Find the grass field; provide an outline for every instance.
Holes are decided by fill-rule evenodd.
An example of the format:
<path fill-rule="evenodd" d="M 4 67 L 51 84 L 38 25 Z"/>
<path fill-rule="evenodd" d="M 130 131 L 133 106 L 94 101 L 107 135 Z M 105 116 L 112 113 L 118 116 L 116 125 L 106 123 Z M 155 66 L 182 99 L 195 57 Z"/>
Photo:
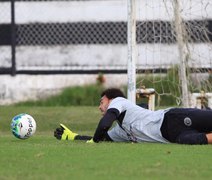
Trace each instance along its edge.
<path fill-rule="evenodd" d="M 110 143 L 88 144 L 82 142 L 58 141 L 53 136 L 53 131 L 60 123 L 64 123 L 73 130 L 81 134 L 85 134 L 92 135 L 100 116 L 96 107 L 15 107 L 11 106 L 5 107 L 0 107 L 0 180 L 27 179 L 37 179 L 41 180 L 50 179 L 104 179 L 199 179 L 207 179 L 211 178 L 212 166 L 212 146 L 208 145 L 199 145 L 193 146 L 187 145 L 165 144 L 160 144 L 146 143 L 142 144 L 120 143 Z M 36 119 L 37 125 L 37 130 L 34 136 L 26 140 L 20 140 L 14 137 L 10 131 L 10 121 L 13 116 L 23 112 L 29 113 Z"/>

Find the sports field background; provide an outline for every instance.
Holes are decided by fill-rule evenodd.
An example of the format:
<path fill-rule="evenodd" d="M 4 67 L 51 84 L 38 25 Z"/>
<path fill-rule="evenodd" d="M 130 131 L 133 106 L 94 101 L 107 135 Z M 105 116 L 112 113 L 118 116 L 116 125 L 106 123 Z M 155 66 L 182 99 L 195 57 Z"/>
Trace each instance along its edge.
<path fill-rule="evenodd" d="M 211 164 L 212 160 L 212 153 L 210 145 L 197 145 L 193 146 L 187 145 L 145 143 L 141 144 L 123 143 L 111 143 L 87 144 L 84 142 L 58 141 L 53 136 L 53 131 L 60 123 L 64 123 L 74 131 L 83 134 L 92 135 L 99 120 L 100 114 L 95 106 L 44 107 L 4 106 L 0 106 L 0 113 L 0 180 L 27 179 L 111 179 L 202 179 L 209 179 L 211 176 L 212 168 Z M 20 140 L 14 137 L 10 131 L 10 123 L 13 116 L 23 112 L 31 114 L 35 119 L 37 123 L 37 131 L 35 135 L 29 139 L 25 140 Z"/>

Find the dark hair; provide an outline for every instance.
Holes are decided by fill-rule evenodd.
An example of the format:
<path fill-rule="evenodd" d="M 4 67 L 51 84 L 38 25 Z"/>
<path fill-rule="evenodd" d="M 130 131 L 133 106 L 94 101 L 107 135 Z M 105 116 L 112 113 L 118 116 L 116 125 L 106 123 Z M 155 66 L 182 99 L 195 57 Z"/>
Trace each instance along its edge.
<path fill-rule="evenodd" d="M 120 89 L 115 88 L 112 88 L 104 90 L 101 94 L 101 97 L 105 96 L 109 99 L 112 99 L 118 97 L 124 97 L 125 98 L 124 94 L 123 93 Z"/>

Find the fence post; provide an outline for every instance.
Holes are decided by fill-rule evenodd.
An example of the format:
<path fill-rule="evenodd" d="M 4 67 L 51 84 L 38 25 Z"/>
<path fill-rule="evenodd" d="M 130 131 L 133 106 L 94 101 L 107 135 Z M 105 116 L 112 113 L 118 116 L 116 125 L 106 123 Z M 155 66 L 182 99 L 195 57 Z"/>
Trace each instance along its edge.
<path fill-rule="evenodd" d="M 15 17 L 15 0 L 11 0 L 11 53 L 12 57 L 11 55 L 12 60 L 11 58 L 12 63 L 11 70 L 11 75 L 14 76 L 16 75 L 16 32 Z"/>

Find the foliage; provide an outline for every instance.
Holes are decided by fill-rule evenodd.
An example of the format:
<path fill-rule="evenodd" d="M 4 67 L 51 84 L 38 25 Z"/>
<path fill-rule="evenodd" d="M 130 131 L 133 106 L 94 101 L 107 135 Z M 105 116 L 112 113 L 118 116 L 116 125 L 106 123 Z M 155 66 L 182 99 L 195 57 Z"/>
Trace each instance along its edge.
<path fill-rule="evenodd" d="M 64 89 L 60 94 L 48 97 L 49 98 L 32 101 L 28 101 L 15 104 L 19 106 L 76 106 L 95 106 L 99 104 L 100 95 L 104 88 L 105 79 L 104 75 L 100 73 L 97 78 L 96 84 L 90 84 L 92 85 L 69 87 Z M 155 74 L 146 72 L 145 74 L 138 76 L 137 81 L 137 88 L 143 87 L 150 88 L 154 88 L 156 92 L 156 107 L 163 106 L 179 106 L 181 102 L 181 87 L 178 72 L 178 68 L 176 67 L 168 70 L 167 74 Z M 203 81 L 198 85 L 193 82 L 190 78 L 189 83 L 188 89 L 189 87 L 190 92 L 199 92 L 203 90 L 211 92 L 212 77 L 212 73 L 209 73 L 209 78 Z M 119 87 L 125 92 L 123 93 L 127 94 L 127 86 L 122 86 L 124 87 Z M 147 104 L 147 99 L 141 99 L 138 103 L 142 102 Z"/>
<path fill-rule="evenodd" d="M 177 67 L 168 70 L 167 74 L 156 74 L 148 73 L 148 72 L 143 75 L 139 76 L 137 80 L 137 88 L 139 88 L 143 86 L 147 88 L 154 88 L 156 92 L 156 106 L 173 106 L 180 105 L 181 103 L 181 86 L 179 78 L 178 69 Z M 211 92 L 212 77 L 212 73 L 210 71 L 209 74 L 208 79 L 206 79 L 202 80 L 199 84 L 195 82 L 193 78 L 192 77 L 188 77 L 188 88 L 191 93 L 194 92 L 200 92 L 202 91 L 207 92 Z"/>
<path fill-rule="evenodd" d="M 93 105 L 91 106 L 98 105 L 99 103 L 100 95 L 103 89 L 104 89 L 103 86 L 96 84 L 94 84 L 83 86 L 69 87 L 64 89 L 61 93 L 57 95 L 51 96 L 45 99 L 42 99 L 34 101 L 28 101 L 15 104 L 18 106 L 59 106 L 84 105 L 88 106 Z"/>
<path fill-rule="evenodd" d="M 179 81 L 177 68 L 173 69 L 170 69 L 166 75 L 162 74 L 158 75 L 152 74 L 147 74 L 149 73 L 140 76 L 137 80 L 137 88 L 139 88 L 143 86 L 147 88 L 154 88 L 156 92 L 156 105 L 159 106 L 175 105 L 176 104 L 176 100 L 179 98 L 180 94 Z"/>

